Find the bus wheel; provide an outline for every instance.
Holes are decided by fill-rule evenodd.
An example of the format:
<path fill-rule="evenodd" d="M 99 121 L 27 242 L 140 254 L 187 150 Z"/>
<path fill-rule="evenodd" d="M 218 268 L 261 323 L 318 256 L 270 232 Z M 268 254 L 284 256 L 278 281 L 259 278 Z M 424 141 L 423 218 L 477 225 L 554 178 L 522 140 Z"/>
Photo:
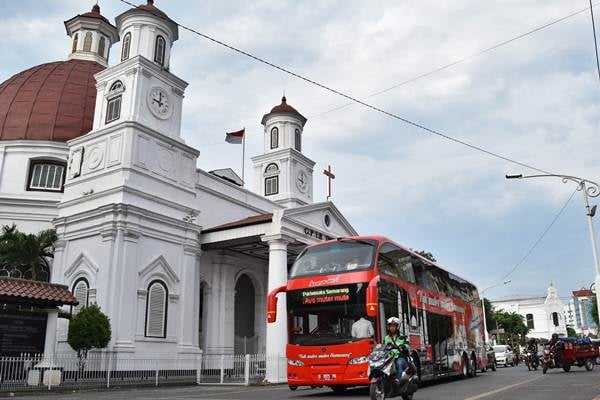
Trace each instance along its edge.
<path fill-rule="evenodd" d="M 475 356 L 473 355 L 472 355 L 470 360 L 469 377 L 475 377 L 477 373 L 477 361 Z"/>
<path fill-rule="evenodd" d="M 467 357 L 465 356 L 467 355 L 463 355 L 461 362 L 461 369 L 462 377 L 465 378 L 469 376 L 469 362 Z"/>
<path fill-rule="evenodd" d="M 289 386 L 289 388 L 292 392 L 293 391 L 297 390 L 297 386 Z"/>

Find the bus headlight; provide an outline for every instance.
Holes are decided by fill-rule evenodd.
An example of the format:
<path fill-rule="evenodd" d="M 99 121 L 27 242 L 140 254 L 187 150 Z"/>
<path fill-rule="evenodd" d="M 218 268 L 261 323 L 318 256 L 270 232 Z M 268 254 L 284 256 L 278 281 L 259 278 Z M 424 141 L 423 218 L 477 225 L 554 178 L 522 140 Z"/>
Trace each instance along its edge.
<path fill-rule="evenodd" d="M 360 356 L 362 357 L 358 357 L 351 359 L 348 363 L 349 365 L 353 365 L 358 364 L 365 363 L 369 361 L 368 356 Z"/>
<path fill-rule="evenodd" d="M 304 366 L 304 364 L 303 362 L 298 360 L 288 359 L 288 364 L 292 366 Z"/>

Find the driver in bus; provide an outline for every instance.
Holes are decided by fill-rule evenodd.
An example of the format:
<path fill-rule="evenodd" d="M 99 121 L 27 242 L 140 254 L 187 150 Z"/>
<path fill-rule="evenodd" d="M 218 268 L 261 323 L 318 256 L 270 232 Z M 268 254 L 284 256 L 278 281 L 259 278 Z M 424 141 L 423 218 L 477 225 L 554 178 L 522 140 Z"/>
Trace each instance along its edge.
<path fill-rule="evenodd" d="M 399 332 L 400 319 L 396 317 L 391 317 L 387 320 L 388 332 L 384 339 L 384 345 L 391 344 L 393 348 L 392 352 L 395 358 L 396 370 L 396 379 L 400 379 L 404 370 L 408 367 L 408 364 L 406 356 L 409 351 L 409 344 Z"/>

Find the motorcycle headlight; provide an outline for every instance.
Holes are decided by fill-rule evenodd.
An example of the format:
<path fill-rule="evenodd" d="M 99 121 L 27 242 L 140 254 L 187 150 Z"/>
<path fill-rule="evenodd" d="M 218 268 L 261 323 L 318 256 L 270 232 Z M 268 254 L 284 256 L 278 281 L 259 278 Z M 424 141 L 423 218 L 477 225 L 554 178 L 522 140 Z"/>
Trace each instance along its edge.
<path fill-rule="evenodd" d="M 350 365 L 359 364 L 368 362 L 369 360 L 368 356 L 360 356 L 362 357 L 357 357 L 352 359 L 347 363 Z"/>
<path fill-rule="evenodd" d="M 303 362 L 298 360 L 288 359 L 288 364 L 292 366 L 304 366 L 304 364 Z"/>

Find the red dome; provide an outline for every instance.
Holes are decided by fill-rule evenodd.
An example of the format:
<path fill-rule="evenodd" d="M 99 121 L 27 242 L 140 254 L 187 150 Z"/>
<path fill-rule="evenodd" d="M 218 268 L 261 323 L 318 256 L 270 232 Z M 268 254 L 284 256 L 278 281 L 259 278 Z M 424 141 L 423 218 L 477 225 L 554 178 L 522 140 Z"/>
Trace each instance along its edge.
<path fill-rule="evenodd" d="M 0 84 L 0 140 L 15 140 L 20 139 L 35 140 L 66 141 L 88 133 L 92 128 L 96 95 L 96 83 L 94 75 L 105 68 L 101 65 L 92 61 L 76 60 L 54 62 L 40 65 L 17 74 Z"/>
<path fill-rule="evenodd" d="M 307 119 L 299 113 L 295 108 L 288 104 L 287 105 L 287 100 L 285 96 L 283 96 L 280 104 L 276 106 L 271 109 L 270 113 L 264 115 L 261 123 L 264 125 L 266 123 L 266 119 L 272 114 L 291 114 L 293 115 L 302 121 L 302 125 L 304 125 Z"/>

